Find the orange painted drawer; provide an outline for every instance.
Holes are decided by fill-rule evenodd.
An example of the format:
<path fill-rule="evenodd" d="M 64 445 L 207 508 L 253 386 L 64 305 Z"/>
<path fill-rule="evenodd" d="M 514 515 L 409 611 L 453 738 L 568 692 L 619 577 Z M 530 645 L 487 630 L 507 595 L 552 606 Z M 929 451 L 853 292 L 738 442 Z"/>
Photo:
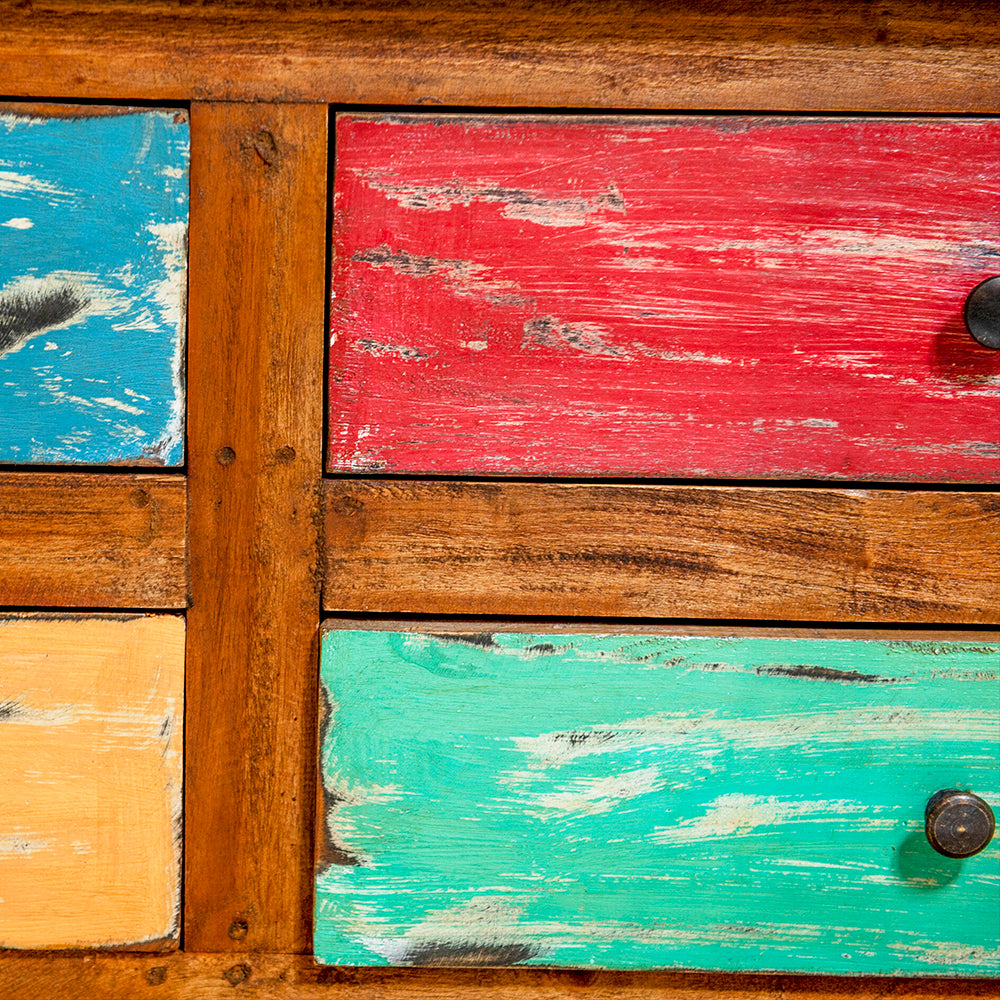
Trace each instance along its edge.
<path fill-rule="evenodd" d="M 174 616 L 34 615 L 0 616 L 0 948 L 38 949 L 175 947 L 179 941 L 183 732 L 184 620 Z"/>

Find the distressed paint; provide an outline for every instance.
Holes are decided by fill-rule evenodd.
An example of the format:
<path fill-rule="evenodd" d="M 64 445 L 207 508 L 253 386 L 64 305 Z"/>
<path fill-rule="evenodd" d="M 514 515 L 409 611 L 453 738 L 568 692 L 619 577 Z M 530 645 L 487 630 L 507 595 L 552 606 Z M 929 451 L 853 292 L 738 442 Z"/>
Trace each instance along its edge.
<path fill-rule="evenodd" d="M 922 835 L 925 800 L 942 787 L 970 788 L 1000 808 L 999 645 L 994 641 L 884 641 L 645 635 L 419 634 L 329 629 L 322 640 L 321 684 L 328 710 L 321 741 L 322 843 L 316 886 L 315 955 L 323 964 L 546 965 L 625 968 L 676 967 L 851 974 L 1000 974 L 1000 841 L 964 863 L 936 856 Z"/>
<path fill-rule="evenodd" d="M 0 618 L 0 948 L 81 948 L 175 944 L 179 933 L 182 792 L 184 619 L 167 615 L 125 618 L 39 615 Z"/>
<path fill-rule="evenodd" d="M 89 109 L 75 109 L 72 116 L 19 115 L 8 108 L 0 112 L 0 462 L 19 463 L 180 465 L 183 461 L 183 347 L 187 251 L 189 128 L 185 112 L 162 110 L 91 116 Z"/>
<path fill-rule="evenodd" d="M 337 122 L 332 303 L 329 470 L 343 472 L 644 476 L 794 477 L 980 481 L 1000 474 L 1000 355 L 973 342 L 962 325 L 963 297 L 981 278 L 1000 272 L 1000 123 L 995 120 L 718 118 L 608 119 L 340 115 Z"/>

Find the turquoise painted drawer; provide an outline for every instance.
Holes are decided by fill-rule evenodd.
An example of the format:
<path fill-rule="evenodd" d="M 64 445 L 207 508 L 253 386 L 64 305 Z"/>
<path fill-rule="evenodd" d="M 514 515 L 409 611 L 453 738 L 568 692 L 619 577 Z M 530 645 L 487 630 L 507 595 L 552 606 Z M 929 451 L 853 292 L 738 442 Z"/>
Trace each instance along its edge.
<path fill-rule="evenodd" d="M 836 636 L 788 638 L 775 632 L 610 635 L 548 630 L 548 634 L 405 632 L 330 626 L 322 639 L 321 688 L 327 709 L 321 739 L 323 802 L 315 907 L 315 952 L 319 962 L 349 965 L 545 965 L 624 968 L 672 967 L 866 974 L 997 975 L 1000 971 L 1000 840 L 962 861 L 936 854 L 925 837 L 925 804 L 940 789 L 972 790 L 995 809 L 1000 805 L 1000 642 L 996 635 L 944 639 L 928 633 L 911 641 Z"/>
<path fill-rule="evenodd" d="M 189 126 L 186 113 L 180 110 L 7 105 L 0 107 L 0 463 L 179 465 L 183 463 L 183 344 L 187 258 Z"/>

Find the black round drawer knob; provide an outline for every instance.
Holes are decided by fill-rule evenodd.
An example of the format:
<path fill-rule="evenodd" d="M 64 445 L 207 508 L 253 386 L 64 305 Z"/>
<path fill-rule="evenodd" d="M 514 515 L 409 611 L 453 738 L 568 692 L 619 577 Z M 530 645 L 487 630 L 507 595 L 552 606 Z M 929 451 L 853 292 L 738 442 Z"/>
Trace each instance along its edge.
<path fill-rule="evenodd" d="M 1000 276 L 994 276 L 986 279 L 975 286 L 969 293 L 966 299 L 964 309 L 964 319 L 967 330 L 976 341 L 989 348 L 1000 349 Z"/>
<path fill-rule="evenodd" d="M 995 827 L 994 815 L 988 803 L 974 794 L 954 789 L 946 789 L 938 792 L 928 801 L 925 812 L 925 825 L 927 840 L 938 853 L 951 858 L 966 858 L 981 852 L 991 841 Z"/>

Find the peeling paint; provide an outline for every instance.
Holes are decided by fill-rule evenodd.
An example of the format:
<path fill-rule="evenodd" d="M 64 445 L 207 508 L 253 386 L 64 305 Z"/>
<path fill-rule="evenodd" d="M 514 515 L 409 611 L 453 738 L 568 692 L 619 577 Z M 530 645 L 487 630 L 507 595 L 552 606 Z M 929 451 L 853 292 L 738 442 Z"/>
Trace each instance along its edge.
<path fill-rule="evenodd" d="M 1000 201 L 1000 123 L 989 119 L 753 118 L 720 130 L 714 120 L 567 120 L 467 115 L 439 119 L 350 113 L 337 116 L 331 328 L 330 471 L 493 476 L 759 478 L 995 482 L 1000 474 L 1000 358 L 973 343 L 961 326 L 962 303 L 971 287 L 1000 263 L 995 239 Z M 368 351 L 362 341 L 414 347 L 434 360 L 416 379 L 404 354 Z"/>
<path fill-rule="evenodd" d="M 784 676 L 841 683 L 874 683 L 883 684 L 899 682 L 899 678 L 878 676 L 878 675 L 861 673 L 855 670 L 847 671 L 820 665 L 807 665 L 768 664 L 755 667 L 756 673 L 766 676 Z"/>
<path fill-rule="evenodd" d="M 468 206 L 477 201 L 503 205 L 501 215 L 507 219 L 528 221 L 540 225 L 554 227 L 583 225 L 594 215 L 614 214 L 626 215 L 626 204 L 618 187 L 612 183 L 602 191 L 590 197 L 576 196 L 554 198 L 525 189 L 486 184 L 405 185 L 386 179 L 377 171 L 355 170 L 357 174 L 369 187 L 386 195 L 406 209 L 435 212 L 446 211 L 456 206 Z"/>
<path fill-rule="evenodd" d="M 442 259 L 429 256 L 414 255 L 400 249 L 393 250 L 386 243 L 379 246 L 357 251 L 353 256 L 352 260 L 379 268 L 388 267 L 398 274 L 416 278 L 438 277 L 446 281 L 457 294 L 477 296 L 494 305 L 515 306 L 524 304 L 526 300 L 518 294 L 517 286 L 513 282 L 491 279 L 487 268 L 469 261 L 454 259 Z"/>
<path fill-rule="evenodd" d="M 587 354 L 620 357 L 626 354 L 623 350 L 608 344 L 605 339 L 610 332 L 592 324 L 573 324 L 561 323 L 552 316 L 543 316 L 525 322 L 521 345 L 522 350 L 531 349 L 538 346 L 563 349 L 568 347 Z"/>
<path fill-rule="evenodd" d="M 4 775 L 0 824 L 0 947 L 17 949 L 104 948 L 175 942 L 179 929 L 182 813 L 183 619 L 172 615 L 125 616 L 31 615 L 0 619 L 0 772 Z"/>
<path fill-rule="evenodd" d="M 0 220 L 11 216 L 0 228 L 0 461 L 19 463 L 178 465 L 183 459 L 184 376 L 183 370 L 186 300 L 189 127 L 170 110 L 129 111 L 109 116 L 4 117 L 0 131 L 0 168 L 16 161 L 18 170 L 0 169 Z M 145 399 L 141 410 L 124 398 L 130 390 Z M 130 419 L 117 418 L 109 409 L 126 412 Z"/>
<path fill-rule="evenodd" d="M 710 802 L 704 815 L 679 821 L 671 827 L 655 827 L 651 836 L 655 843 L 672 844 L 711 841 L 766 832 L 766 828 L 792 823 L 810 822 L 842 825 L 845 817 L 852 817 L 855 823 L 865 829 L 890 829 L 896 825 L 892 818 L 872 816 L 870 806 L 860 801 L 838 800 L 834 801 L 793 799 L 781 800 L 774 796 L 760 796 L 732 793 L 720 797 Z"/>
<path fill-rule="evenodd" d="M 91 302 L 85 291 L 79 284 L 63 277 L 51 275 L 43 280 L 25 276 L 10 283 L 0 290 L 0 357 L 19 349 L 31 338 L 65 326 L 78 317 Z"/>
<path fill-rule="evenodd" d="M 365 864 L 322 868 L 316 880 L 315 954 L 329 964 L 520 964 L 599 968 L 685 967 L 851 974 L 998 974 L 995 945 L 1000 844 L 942 873 L 929 846 L 917 851 L 928 794 L 941 787 L 970 787 L 1000 807 L 995 778 L 1000 729 L 993 684 L 998 651 L 993 643 L 592 634 L 427 633 L 330 629 L 322 637 L 321 684 L 337 702 L 335 723 L 323 729 L 321 768 L 326 786 L 351 790 L 325 813 Z M 929 958 L 928 919 L 937 939 L 967 950 Z"/>

